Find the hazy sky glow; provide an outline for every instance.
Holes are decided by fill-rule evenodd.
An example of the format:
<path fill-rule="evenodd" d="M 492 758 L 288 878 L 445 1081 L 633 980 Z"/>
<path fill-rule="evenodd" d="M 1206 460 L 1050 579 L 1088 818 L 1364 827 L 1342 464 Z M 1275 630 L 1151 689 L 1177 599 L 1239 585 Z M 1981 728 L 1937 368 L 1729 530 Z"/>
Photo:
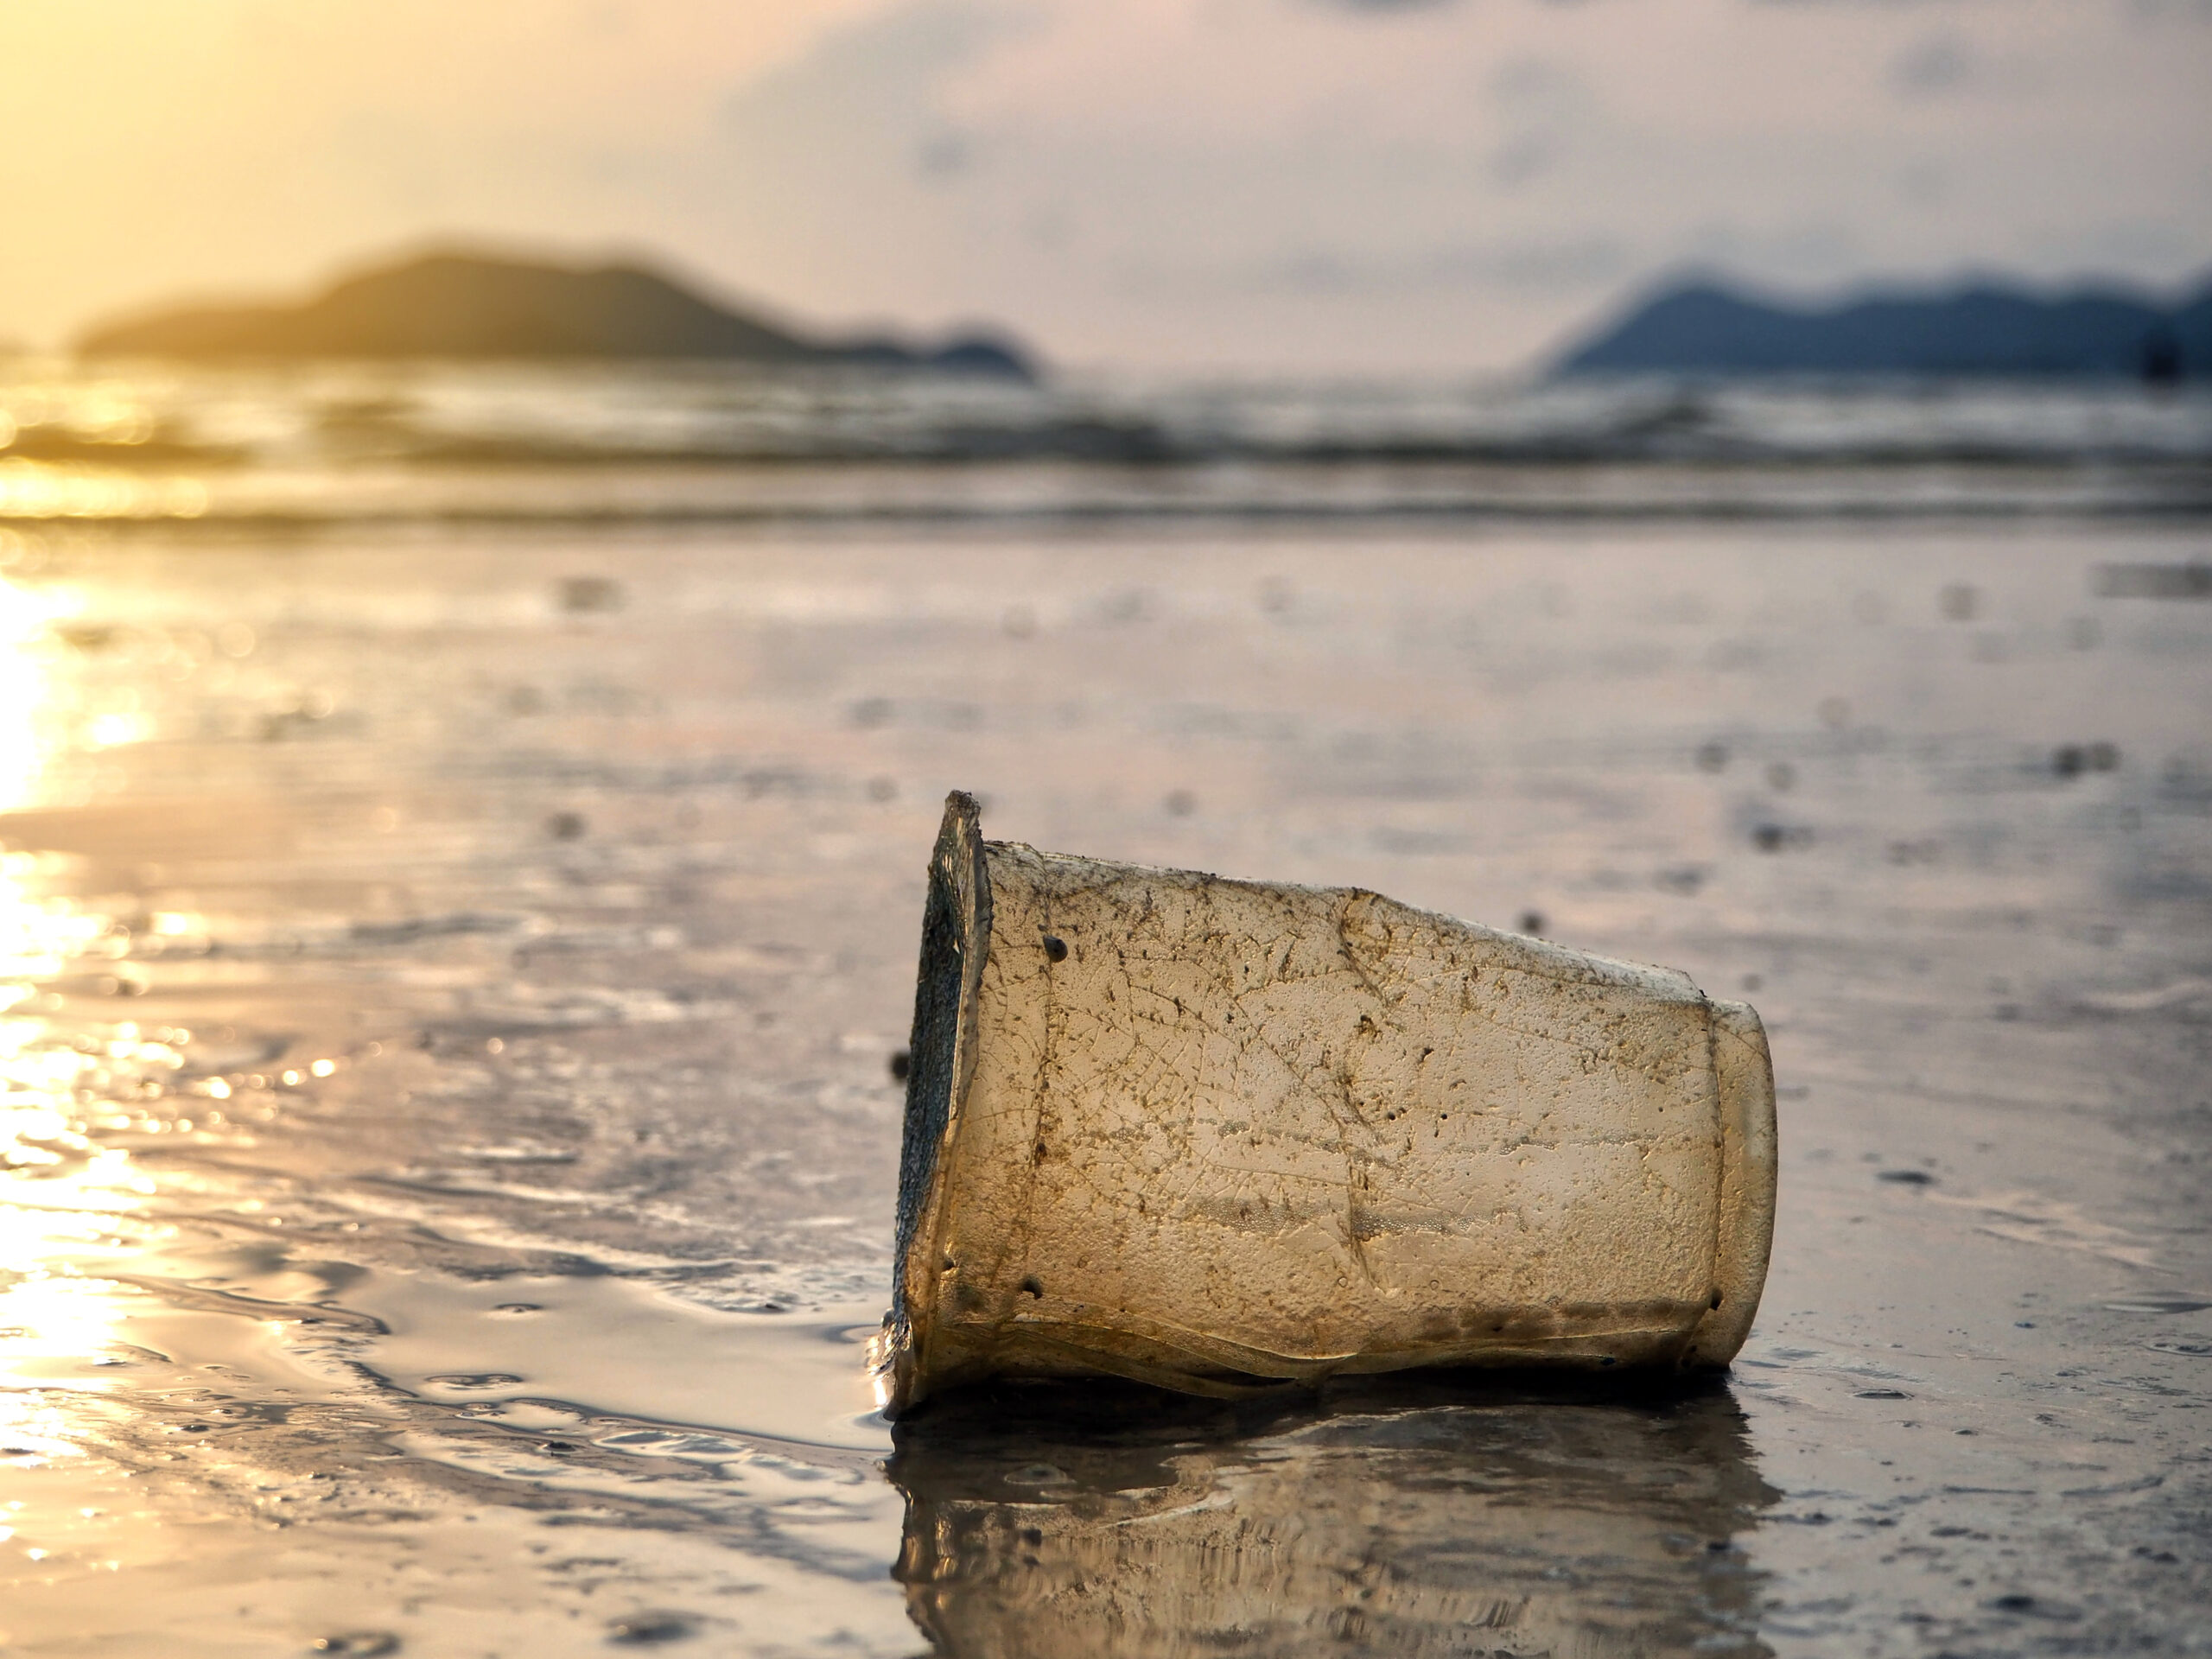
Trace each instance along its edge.
<path fill-rule="evenodd" d="M 95 316 L 178 294 L 292 289 L 392 245 L 435 239 L 511 242 L 574 254 L 645 249 L 725 291 L 823 322 L 1001 320 L 1064 362 L 1153 367 L 1456 372 L 1523 365 L 1661 271 L 1701 264 L 1806 293 L 1870 277 L 1927 280 L 1983 269 L 2171 284 L 2212 267 L 2212 0 L 0 0 L 0 101 L 14 139 L 0 154 L 0 335 L 52 343 Z"/>

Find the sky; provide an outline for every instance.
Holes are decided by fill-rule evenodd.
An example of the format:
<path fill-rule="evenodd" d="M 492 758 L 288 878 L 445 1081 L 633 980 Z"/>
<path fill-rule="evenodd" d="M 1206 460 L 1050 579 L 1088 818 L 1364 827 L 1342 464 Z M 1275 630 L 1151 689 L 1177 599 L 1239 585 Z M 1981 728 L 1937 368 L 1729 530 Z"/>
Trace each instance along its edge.
<path fill-rule="evenodd" d="M 59 345 L 90 321 L 178 297 L 286 295 L 405 249 L 459 243 L 577 259 L 645 256 L 718 295 L 818 327 L 1000 325 L 1068 366 L 1233 374 L 1486 374 L 1531 368 L 1662 279 L 1700 270 L 1800 298 L 1999 273 L 2045 284 L 2113 279 L 2167 293 L 2212 272 L 2212 0 L 0 0 L 0 340 Z"/>

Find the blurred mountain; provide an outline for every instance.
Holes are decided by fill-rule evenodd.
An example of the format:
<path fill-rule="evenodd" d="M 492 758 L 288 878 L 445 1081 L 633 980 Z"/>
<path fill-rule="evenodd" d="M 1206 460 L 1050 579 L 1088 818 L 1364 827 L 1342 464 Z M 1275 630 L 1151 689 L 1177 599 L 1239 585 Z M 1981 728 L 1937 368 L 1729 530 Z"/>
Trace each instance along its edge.
<path fill-rule="evenodd" d="M 709 359 L 797 365 L 850 365 L 1034 378 L 1025 353 L 998 340 L 963 336 L 936 348 L 917 348 L 888 338 L 810 339 L 718 305 L 652 270 L 632 265 L 570 268 L 456 252 L 429 253 L 340 281 L 299 304 L 164 309 L 94 328 L 77 343 L 80 354 L 195 359 L 410 358 L 556 359 Z"/>
<path fill-rule="evenodd" d="M 1997 285 L 1979 285 L 1944 294 L 1867 297 L 1823 309 L 1771 304 L 1713 283 L 1673 287 L 1637 306 L 1625 318 L 1568 353 L 1556 366 L 1559 373 L 1870 374 L 1976 377 L 2126 377 L 2157 382 L 2212 377 L 2212 285 L 2173 308 L 2120 291 L 2088 289 L 2050 299 Z"/>

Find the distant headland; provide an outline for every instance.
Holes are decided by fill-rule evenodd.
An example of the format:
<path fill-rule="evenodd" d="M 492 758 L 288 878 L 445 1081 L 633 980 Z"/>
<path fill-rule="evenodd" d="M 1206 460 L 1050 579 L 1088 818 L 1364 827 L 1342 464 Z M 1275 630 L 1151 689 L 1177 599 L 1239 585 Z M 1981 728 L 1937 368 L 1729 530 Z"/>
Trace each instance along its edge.
<path fill-rule="evenodd" d="M 76 342 L 79 354 L 200 359 L 717 359 L 789 366 L 849 365 L 1034 378 L 1036 371 L 1026 352 L 1001 340 L 969 334 L 923 348 L 882 336 L 841 340 L 801 335 L 715 303 L 652 270 L 637 264 L 568 266 L 462 251 L 429 252 L 351 276 L 296 303 L 168 308 L 94 327 Z"/>
<path fill-rule="evenodd" d="M 1821 308 L 1770 303 L 1717 283 L 1698 283 L 1666 288 L 1561 359 L 1554 370 L 1560 374 L 1621 373 L 1880 375 L 1905 377 L 2128 378 L 2156 383 L 2212 378 L 2212 283 L 2171 308 L 2116 289 L 2087 289 L 2048 298 L 2005 284 L 1982 283 L 1945 291 L 1875 295 Z"/>

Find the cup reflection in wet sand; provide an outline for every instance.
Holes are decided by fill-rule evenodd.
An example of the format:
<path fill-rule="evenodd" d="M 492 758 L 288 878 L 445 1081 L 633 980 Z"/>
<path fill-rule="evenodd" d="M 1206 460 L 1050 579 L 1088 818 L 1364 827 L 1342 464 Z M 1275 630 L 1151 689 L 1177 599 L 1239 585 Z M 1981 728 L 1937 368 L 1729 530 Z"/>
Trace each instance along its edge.
<path fill-rule="evenodd" d="M 1332 1383 L 1294 1402 L 1230 1404 L 1172 1396 L 1124 1384 L 1004 1383 L 951 1395 L 898 1427 L 889 1471 L 907 1501 L 899 1576 L 913 1620 L 941 1653 L 979 1659 L 1065 1653 L 1150 1655 L 1365 1651 L 1410 1655 L 1764 1654 L 1755 1631 L 1760 1579 L 1732 1540 L 1777 1497 L 1754 1467 L 1738 1408 L 1719 1382 L 1646 1394 L 1531 1392 L 1441 1375 Z"/>

